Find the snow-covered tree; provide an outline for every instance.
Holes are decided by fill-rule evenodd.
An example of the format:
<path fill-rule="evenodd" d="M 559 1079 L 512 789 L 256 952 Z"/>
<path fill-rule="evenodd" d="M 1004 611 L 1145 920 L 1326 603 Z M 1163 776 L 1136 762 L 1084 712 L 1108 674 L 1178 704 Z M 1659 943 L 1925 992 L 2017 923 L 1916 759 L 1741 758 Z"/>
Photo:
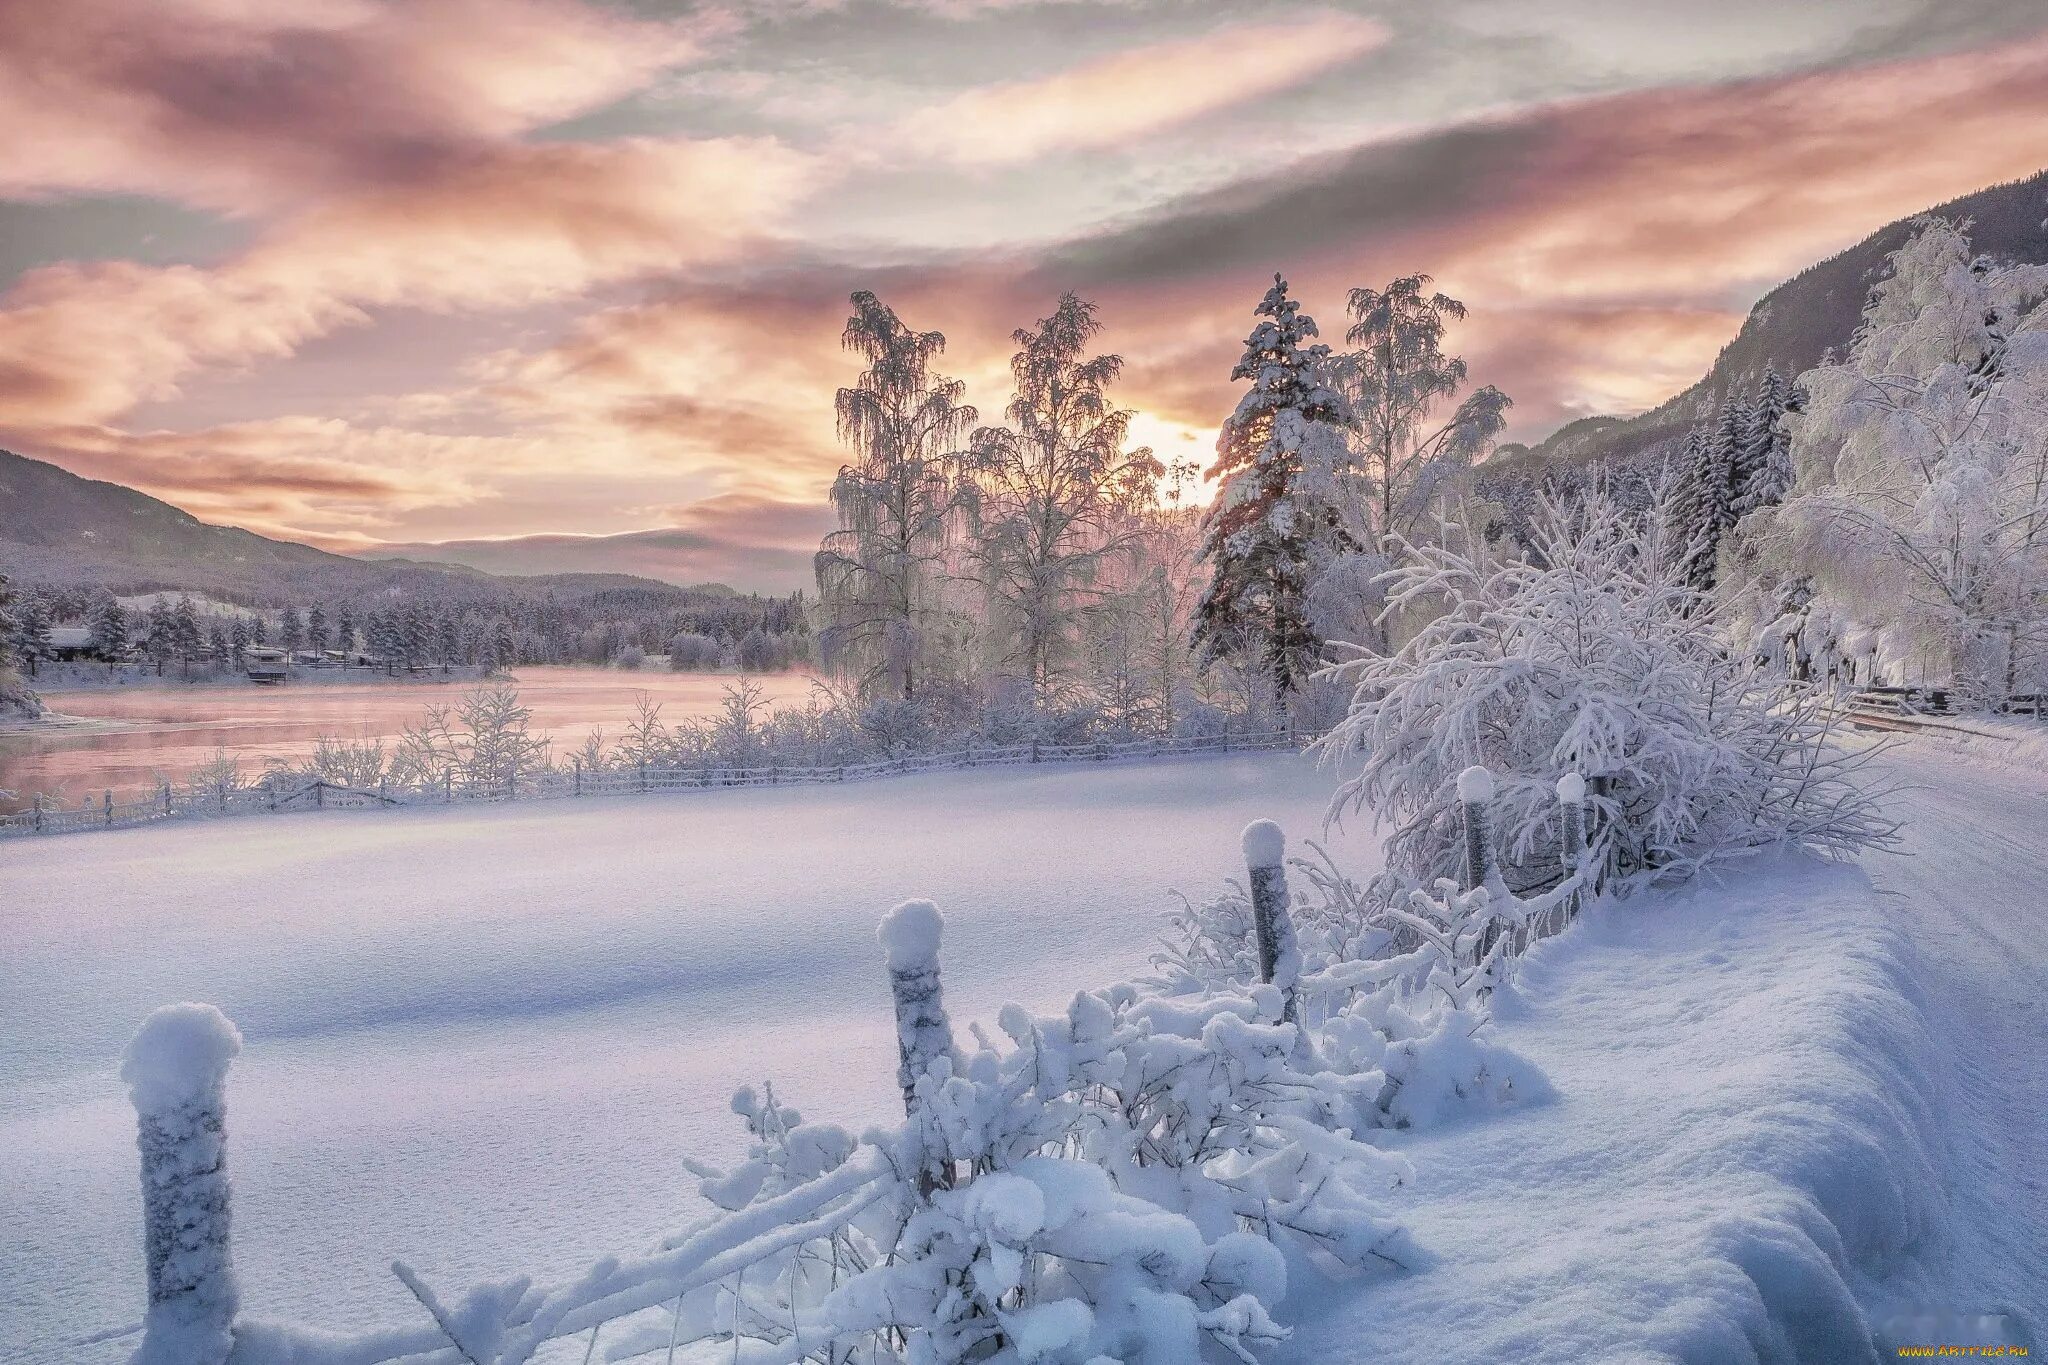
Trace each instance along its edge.
<path fill-rule="evenodd" d="M 279 638 L 281 646 L 288 651 L 299 650 L 304 644 L 304 626 L 300 614 L 295 606 L 287 605 L 281 615 Z"/>
<path fill-rule="evenodd" d="M 1214 575 L 1199 605 L 1194 638 L 1205 662 L 1228 657 L 1264 671 L 1284 697 L 1316 668 L 1323 644 L 1311 619 L 1307 599 L 1318 560 L 1356 545 L 1342 524 L 1340 483 L 1351 461 L 1346 428 L 1351 415 L 1344 397 L 1328 380 L 1329 347 L 1312 341 L 1318 332 L 1278 274 L 1256 311 L 1259 318 L 1230 377 L 1252 382 L 1218 437 L 1218 459 L 1208 475 L 1221 485 L 1204 522 L 1203 555 Z"/>
<path fill-rule="evenodd" d="M 328 648 L 329 636 L 328 618 L 324 607 L 316 603 L 310 610 L 306 619 L 306 643 L 308 648 L 317 652 Z"/>
<path fill-rule="evenodd" d="M 1744 448 L 1753 422 L 1748 406 L 1732 392 L 1716 411 L 1711 423 L 1694 428 L 1685 442 L 1673 496 L 1673 531 L 1690 544 L 1685 563 L 1688 582 L 1702 591 L 1712 588 L 1717 577 L 1720 548 L 1735 520 L 1735 509 Z"/>
<path fill-rule="evenodd" d="M 836 408 L 839 435 L 856 453 L 835 479 L 831 496 L 842 525 L 826 537 L 815 563 L 824 626 L 819 643 L 825 664 L 854 678 L 864 692 L 914 698 L 937 643 L 936 619 L 942 609 L 939 590 L 953 529 L 968 505 L 970 490 L 963 480 L 961 442 L 978 414 L 963 401 L 964 385 L 931 368 L 946 344 L 942 332 L 914 332 L 870 292 L 856 291 L 841 344 L 868 361 L 855 386 L 838 390 Z"/>
<path fill-rule="evenodd" d="M 125 610 L 111 592 L 101 589 L 93 600 L 88 620 L 89 647 L 104 658 L 112 659 L 126 653 L 129 643 L 129 628 Z"/>
<path fill-rule="evenodd" d="M 1010 363 L 1015 393 L 1005 413 L 1010 425 L 985 427 L 974 432 L 972 481 L 977 494 L 976 530 L 967 552 L 988 595 L 1002 670 L 1027 682 L 1034 701 L 1042 704 L 1059 694 L 1094 616 L 1107 604 L 1112 586 L 1105 562 L 1140 550 L 1143 525 L 1135 513 L 1151 499 L 1163 469 L 1148 448 L 1125 449 L 1131 412 L 1113 405 L 1107 391 L 1123 369 L 1120 356 L 1085 354 L 1101 328 L 1094 305 L 1068 292 L 1051 316 L 1012 334 L 1019 348 Z"/>
<path fill-rule="evenodd" d="M 1569 773 L 1587 778 L 1591 862 L 1612 885 L 1684 875 L 1699 867 L 1784 843 L 1841 854 L 1887 838 L 1888 827 L 1855 777 L 1860 759 L 1836 752 L 1816 694 L 1727 650 L 1716 604 L 1689 582 L 1688 541 L 1660 500 L 1642 513 L 1626 513 L 1603 488 L 1572 504 L 1547 501 L 1536 515 L 1527 559 L 1495 547 L 1408 546 L 1404 563 L 1389 574 L 1389 611 L 1425 607 L 1434 618 L 1397 652 L 1339 664 L 1331 673 L 1354 689 L 1350 713 L 1323 743 L 1328 754 L 1359 767 L 1332 809 L 1369 808 L 1394 826 L 1388 848 L 1392 892 L 1460 875 L 1463 851 L 1453 785 L 1467 766 L 1484 765 L 1500 781 L 1492 816 L 1510 882 L 1555 880 L 1562 832 L 1555 783 Z"/>
<path fill-rule="evenodd" d="M 1436 421 L 1440 406 L 1454 399 L 1467 380 L 1466 361 L 1441 350 L 1447 324 L 1467 316 L 1465 304 L 1441 292 L 1424 294 L 1432 282 L 1427 274 L 1394 279 L 1383 291 L 1361 286 L 1349 292 L 1347 344 L 1356 349 L 1335 358 L 1334 370 L 1349 403 L 1360 478 L 1352 535 L 1363 545 L 1375 548 L 1386 535 L 1414 537 L 1434 515 L 1446 487 L 1483 455 L 1502 430 L 1511 400 L 1492 386 L 1483 387 L 1457 402 L 1447 419 Z"/>
<path fill-rule="evenodd" d="M 1755 534 L 1768 542 L 1767 557 L 1781 573 L 1810 576 L 1822 608 L 1875 634 L 1880 662 L 1915 662 L 1922 676 L 1944 679 L 1987 701 L 2038 689 L 2048 680 L 2048 266 L 1997 264 L 1973 255 L 1964 227 L 1929 218 L 1891 259 L 1892 271 L 1874 290 L 1846 357 L 1800 376 L 1805 408 L 1785 418 L 1796 482 L 1782 507 L 1758 514 Z"/>
<path fill-rule="evenodd" d="M 0 575 L 0 716 L 14 710 L 34 717 L 41 712 L 40 702 L 21 678 L 17 666 L 22 656 L 22 641 L 24 633 L 21 614 L 17 611 L 16 600 L 5 575 Z"/>
<path fill-rule="evenodd" d="M 1793 476 L 1790 453 L 1790 436 L 1781 419 L 1795 407 L 1795 393 L 1782 374 L 1773 366 L 1767 367 L 1746 410 L 1740 457 L 1733 471 L 1731 513 L 1738 520 L 1761 508 L 1778 505 L 1792 486 Z"/>

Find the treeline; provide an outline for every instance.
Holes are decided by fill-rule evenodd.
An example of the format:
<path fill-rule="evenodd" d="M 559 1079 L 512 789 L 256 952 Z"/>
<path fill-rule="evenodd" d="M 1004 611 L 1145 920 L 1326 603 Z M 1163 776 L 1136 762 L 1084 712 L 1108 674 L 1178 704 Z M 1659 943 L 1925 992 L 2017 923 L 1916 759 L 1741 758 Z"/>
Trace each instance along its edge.
<path fill-rule="evenodd" d="M 343 599 L 258 608 L 168 592 L 152 594 L 146 606 L 124 602 L 106 589 L 26 584 L 15 592 L 5 646 L 23 663 L 58 656 L 55 634 L 60 628 L 85 629 L 84 653 L 102 660 L 235 663 L 252 647 L 343 653 L 355 660 L 406 670 L 459 664 L 498 668 L 527 664 L 599 664 L 637 667 L 651 655 L 671 654 L 680 643 L 685 660 L 676 667 L 746 667 L 763 672 L 803 665 L 812 655 L 805 595 L 768 596 L 701 589 L 605 587 L 579 593 L 550 590 L 531 595 L 511 593 L 388 593 L 369 603 Z"/>
<path fill-rule="evenodd" d="M 1199 465 L 1165 462 L 1129 441 L 1132 412 L 1113 400 L 1123 360 L 1092 350 L 1101 326 L 1095 306 L 1068 293 L 1050 316 L 1014 333 L 1013 393 L 999 423 L 984 423 L 959 382 L 939 371 L 944 334 L 913 329 L 870 293 L 856 293 L 842 340 L 867 366 L 837 397 L 838 430 L 853 453 L 831 490 L 840 523 L 817 555 L 820 657 L 870 708 L 1008 708 L 1141 733 L 1173 732 L 1193 713 L 1302 711 L 1309 725 L 1332 714 L 1330 690 L 1310 685 L 1332 639 L 1371 645 L 1380 640 L 1374 578 L 1391 564 L 1389 544 L 1435 517 L 1500 432 L 1509 400 L 1490 386 L 1465 394 L 1465 363 L 1440 349 L 1445 328 L 1466 311 L 1418 275 L 1350 292 L 1345 352 L 1314 341 L 1318 329 L 1276 275 L 1231 376 L 1250 387 L 1224 427 L 1213 469 L 1220 495 L 1206 511 L 1190 505 Z"/>

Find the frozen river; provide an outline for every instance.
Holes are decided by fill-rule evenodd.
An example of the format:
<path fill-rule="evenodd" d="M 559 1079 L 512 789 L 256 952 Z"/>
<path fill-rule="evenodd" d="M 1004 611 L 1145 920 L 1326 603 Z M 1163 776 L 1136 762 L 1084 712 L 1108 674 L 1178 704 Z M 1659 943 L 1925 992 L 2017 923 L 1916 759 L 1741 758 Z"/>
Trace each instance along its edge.
<path fill-rule="evenodd" d="M 381 739 L 389 745 L 431 705 L 452 705 L 474 680 L 418 680 L 315 682 L 296 678 L 283 686 L 156 684 L 43 692 L 49 711 L 88 722 L 0 735 L 0 791 L 43 792 L 69 804 L 109 789 L 120 794 L 153 787 L 163 778 L 177 783 L 225 750 L 257 772 L 267 756 L 292 757 L 310 754 L 320 738 Z M 716 712 L 733 675 L 529 666 L 514 674 L 523 702 L 534 711 L 533 728 L 551 735 L 559 750 L 578 748 L 594 727 L 616 736 L 634 716 L 639 695 L 650 696 L 669 723 Z M 757 677 L 772 703 L 800 702 L 811 692 L 810 676 L 793 673 Z M 0 800 L 0 811 L 25 804 Z"/>

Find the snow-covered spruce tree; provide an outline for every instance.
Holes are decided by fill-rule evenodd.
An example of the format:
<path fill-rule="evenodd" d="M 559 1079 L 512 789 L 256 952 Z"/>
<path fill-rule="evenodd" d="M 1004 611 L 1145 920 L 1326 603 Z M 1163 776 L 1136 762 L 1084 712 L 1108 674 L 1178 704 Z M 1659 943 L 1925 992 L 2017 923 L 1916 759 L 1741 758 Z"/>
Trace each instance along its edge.
<path fill-rule="evenodd" d="M 114 659 L 126 654 L 129 646 L 129 627 L 126 611 L 112 593 L 101 588 L 94 597 L 88 616 L 88 646 L 103 658 Z"/>
<path fill-rule="evenodd" d="M 1143 545 L 1138 509 L 1151 500 L 1163 468 L 1147 448 L 1125 449 L 1131 412 L 1114 406 L 1106 393 L 1123 369 L 1120 356 L 1085 354 L 1101 327 L 1094 305 L 1068 292 L 1051 316 L 1012 334 L 1019 349 L 1010 361 L 1015 393 L 1005 413 L 1011 425 L 982 427 L 973 434 L 971 480 L 977 494 L 976 532 L 966 550 L 988 598 L 998 671 L 1024 680 L 1036 705 L 1054 701 L 1070 681 L 1085 631 L 1107 603 L 1114 581 L 1107 571 L 1108 560 L 1135 555 Z"/>
<path fill-rule="evenodd" d="M 1846 357 L 1800 376 L 1804 409 L 1786 417 L 1796 481 L 1783 506 L 1755 518 L 1768 564 L 1783 574 L 1812 577 L 1819 615 L 1851 620 L 1876 633 L 1880 660 L 1896 674 L 1950 682 L 1985 702 L 2048 687 L 2048 266 L 1995 264 L 1972 255 L 1964 228 L 1930 218 L 1891 259 L 1892 274 L 1875 288 Z"/>
<path fill-rule="evenodd" d="M 1711 422 L 1695 429 L 1686 440 L 1679 479 L 1673 491 L 1673 530 L 1687 541 L 1686 574 L 1689 584 L 1705 592 L 1715 586 L 1721 545 L 1734 524 L 1737 489 L 1745 443 L 1752 421 L 1747 404 L 1732 392 L 1717 409 Z"/>
<path fill-rule="evenodd" d="M 826 666 L 854 678 L 864 693 L 912 700 L 932 651 L 939 584 L 953 531 L 968 506 L 971 488 L 962 481 L 961 441 L 976 419 L 976 410 L 963 402 L 964 385 L 931 369 L 946 343 L 940 331 L 914 332 L 870 292 L 856 291 L 841 344 L 868 362 L 853 387 L 838 390 L 836 407 L 839 436 L 854 450 L 855 460 L 841 468 L 830 495 L 842 526 L 826 537 L 814 561 L 822 616 L 821 655 Z"/>
<path fill-rule="evenodd" d="M 1290 693 L 1314 671 L 1323 646 L 1309 615 L 1307 595 L 1319 560 L 1356 545 L 1342 526 L 1339 483 L 1351 461 L 1347 438 L 1348 405 L 1328 380 L 1329 347 L 1311 341 L 1318 333 L 1313 319 L 1301 313 L 1278 274 L 1256 311 L 1259 318 L 1230 377 L 1252 382 L 1219 435 L 1217 460 L 1209 474 L 1221 487 L 1204 521 L 1203 555 L 1213 575 L 1197 610 L 1194 641 L 1205 662 L 1228 657 L 1264 671 L 1281 697 Z"/>
<path fill-rule="evenodd" d="M 1461 873 L 1464 848 L 1452 789 L 1467 765 L 1485 765 L 1500 782 L 1491 814 L 1505 877 L 1517 889 L 1556 881 L 1562 830 L 1555 783 L 1568 772 L 1588 778 L 1589 864 L 1618 892 L 1650 880 L 1669 879 L 1776 844 L 1842 855 L 1891 837 L 1874 792 L 1857 780 L 1862 758 L 1831 746 L 1830 721 L 1814 693 L 1726 649 L 1716 605 L 1688 581 L 1690 541 L 1676 531 L 1661 499 L 1640 513 L 1626 513 L 1600 486 L 1573 505 L 1546 500 L 1532 526 L 1534 547 L 1525 560 L 1496 547 L 1409 546 L 1409 560 L 1388 575 L 1389 611 L 1424 605 L 1434 618 L 1397 652 L 1336 665 L 1330 672 L 1354 689 L 1349 714 L 1322 743 L 1327 755 L 1358 768 L 1333 801 L 1333 814 L 1366 808 L 1391 826 L 1384 898 Z"/>
<path fill-rule="evenodd" d="M 1751 513 L 1781 503 L 1793 482 L 1789 434 L 1781 419 L 1796 406 L 1794 391 L 1775 366 L 1767 366 L 1748 405 L 1740 452 L 1731 480 L 1733 495 L 1730 513 L 1738 521 Z"/>

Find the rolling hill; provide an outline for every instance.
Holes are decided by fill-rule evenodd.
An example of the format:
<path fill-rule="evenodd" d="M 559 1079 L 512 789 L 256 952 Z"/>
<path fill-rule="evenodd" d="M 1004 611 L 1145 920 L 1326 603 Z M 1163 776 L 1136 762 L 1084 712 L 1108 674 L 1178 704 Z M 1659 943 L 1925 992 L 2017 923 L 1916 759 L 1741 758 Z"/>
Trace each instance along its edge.
<path fill-rule="evenodd" d="M 1533 447 L 1503 447 L 1488 469 L 1504 473 L 1526 472 L 1560 462 L 1655 460 L 1675 449 L 1689 427 L 1734 389 L 1747 388 L 1769 364 L 1790 375 L 1815 367 L 1828 350 L 1844 348 L 1858 324 L 1869 290 L 1886 273 L 1888 257 L 1910 237 L 1917 214 L 1886 225 L 1854 246 L 1807 269 L 1770 291 L 1754 306 L 1739 332 L 1698 382 L 1654 409 L 1630 418 L 1588 417 L 1566 425 Z M 2048 262 L 2048 170 L 2028 178 L 1984 189 L 1924 211 L 1947 219 L 1970 219 L 1972 241 L 1979 252 L 2009 261 Z"/>
<path fill-rule="evenodd" d="M 627 588 L 681 596 L 681 586 L 614 571 L 501 576 L 450 563 L 425 563 L 403 558 L 359 559 L 202 521 L 172 505 L 122 485 L 83 478 L 54 465 L 0 449 L 0 574 L 55 586 L 104 585 L 123 596 L 165 589 L 186 589 L 258 605 L 390 592 L 466 593 L 481 596 L 549 591 L 583 593 Z"/>

